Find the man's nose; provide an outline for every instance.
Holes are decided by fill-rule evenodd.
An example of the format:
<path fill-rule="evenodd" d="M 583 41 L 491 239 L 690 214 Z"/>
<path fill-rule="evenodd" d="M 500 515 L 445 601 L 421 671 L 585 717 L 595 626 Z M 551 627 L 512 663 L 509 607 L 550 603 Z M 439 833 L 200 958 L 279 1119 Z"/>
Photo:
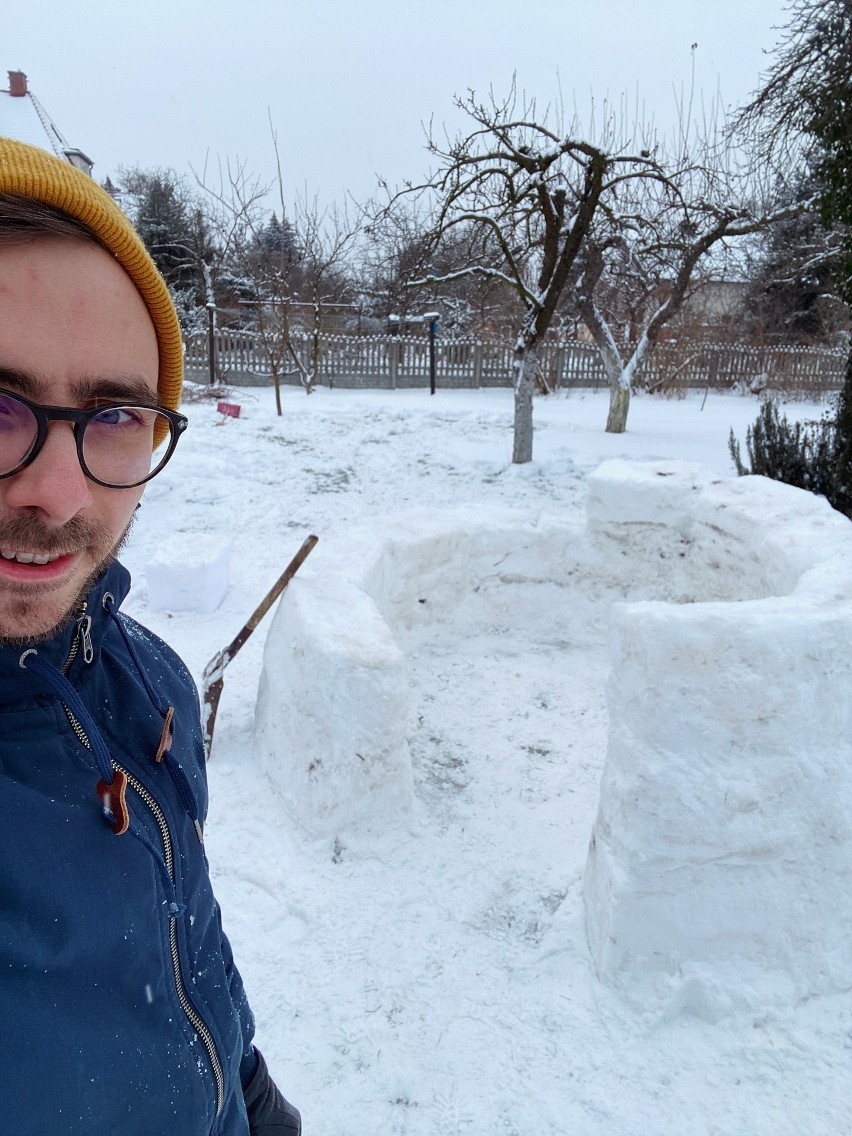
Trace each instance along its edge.
<path fill-rule="evenodd" d="M 81 469 L 72 423 L 55 421 L 49 423 L 44 443 L 35 460 L 18 473 L 0 483 L 0 493 L 8 509 L 38 509 L 46 521 L 58 526 L 65 523 L 92 502 L 91 483 Z"/>

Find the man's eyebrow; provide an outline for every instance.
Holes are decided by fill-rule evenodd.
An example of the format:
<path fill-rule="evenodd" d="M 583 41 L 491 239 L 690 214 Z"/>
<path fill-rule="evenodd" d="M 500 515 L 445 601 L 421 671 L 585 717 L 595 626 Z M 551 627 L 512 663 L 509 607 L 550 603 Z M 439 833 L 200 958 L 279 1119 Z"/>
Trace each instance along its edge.
<path fill-rule="evenodd" d="M 83 403 L 95 400 L 102 401 L 151 404 L 158 402 L 157 393 L 142 376 L 128 375 L 116 375 L 116 376 L 79 380 L 72 383 L 70 388 L 76 402 Z"/>
<path fill-rule="evenodd" d="M 7 388 L 36 400 L 41 396 L 47 385 L 43 379 L 31 373 L 12 368 L 0 367 L 0 386 Z"/>
<path fill-rule="evenodd" d="M 132 404 L 139 403 L 147 404 L 158 403 L 157 394 L 143 377 L 130 374 L 78 380 L 70 384 L 72 402 L 81 405 L 94 400 Z M 47 402 L 50 384 L 43 376 L 17 369 L 0 366 L 0 386 L 18 393 L 35 401 Z"/>

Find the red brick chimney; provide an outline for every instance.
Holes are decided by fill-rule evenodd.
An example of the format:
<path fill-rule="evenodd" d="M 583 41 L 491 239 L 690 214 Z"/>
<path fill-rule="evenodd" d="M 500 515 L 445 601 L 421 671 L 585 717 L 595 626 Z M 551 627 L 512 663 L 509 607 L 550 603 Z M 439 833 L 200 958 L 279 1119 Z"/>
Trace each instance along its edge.
<path fill-rule="evenodd" d="M 28 91 L 26 74 L 21 71 L 8 71 L 9 89 L 10 96 L 19 97 L 27 96 Z"/>

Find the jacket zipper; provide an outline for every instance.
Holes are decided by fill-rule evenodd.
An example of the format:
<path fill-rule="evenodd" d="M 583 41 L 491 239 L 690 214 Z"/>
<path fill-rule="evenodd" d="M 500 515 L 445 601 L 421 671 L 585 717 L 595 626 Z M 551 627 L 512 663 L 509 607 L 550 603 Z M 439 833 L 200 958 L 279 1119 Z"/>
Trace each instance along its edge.
<path fill-rule="evenodd" d="M 62 674 L 66 676 L 82 645 L 84 660 L 87 664 L 93 662 L 94 654 L 90 631 L 92 620 L 86 612 L 87 604 L 85 600 L 81 605 L 77 619 L 77 629 L 73 638 L 69 652 L 61 669 Z"/>
<path fill-rule="evenodd" d="M 170 916 L 168 926 L 169 947 L 177 996 L 184 1014 L 204 1045 L 214 1078 L 216 1095 L 216 1117 L 221 1111 L 224 1094 L 224 1078 L 221 1064 L 212 1035 L 187 996 L 183 980 L 177 938 L 177 921 L 175 916 Z M 146 805 L 154 817 L 161 835 L 165 865 L 170 879 L 175 883 L 173 848 L 169 827 L 164 814 L 153 796 L 138 778 L 113 759 L 112 768 L 124 774 L 129 784 Z M 82 644 L 86 661 L 90 662 L 93 656 L 90 634 L 91 618 L 81 611 L 78 621 L 78 631 L 63 669 L 67 670 Z M 76 717 L 68 707 L 64 706 L 65 712 L 73 731 L 81 743 L 88 749 L 92 749 L 89 739 Z"/>
<path fill-rule="evenodd" d="M 221 1063 L 211 1034 L 186 993 L 183 981 L 177 938 L 177 918 L 170 915 L 168 931 L 173 973 L 178 1000 L 185 1015 L 205 1047 L 214 1078 L 216 1091 L 216 1116 L 221 1112 L 224 1093 L 224 1079 Z M 143 784 L 131 772 L 113 760 L 112 767 L 125 775 L 128 783 L 140 797 L 152 813 L 161 833 L 166 868 L 174 884 L 175 878 L 172 842 L 166 818 L 155 799 Z"/>

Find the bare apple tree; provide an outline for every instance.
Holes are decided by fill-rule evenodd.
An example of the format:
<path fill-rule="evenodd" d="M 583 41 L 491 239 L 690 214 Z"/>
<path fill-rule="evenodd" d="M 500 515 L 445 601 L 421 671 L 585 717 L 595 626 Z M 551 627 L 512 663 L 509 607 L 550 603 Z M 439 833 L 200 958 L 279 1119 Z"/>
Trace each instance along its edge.
<path fill-rule="evenodd" d="M 626 117 L 604 107 L 600 127 L 589 132 L 597 141 L 585 141 L 576 116 L 566 127 L 561 113 L 549 112 L 538 118 L 535 101 L 520 97 L 513 83 L 507 99 L 479 101 L 472 91 L 455 102 L 473 121 L 474 129 L 451 140 L 441 141 L 432 131 L 426 147 L 437 162 L 436 172 L 421 185 L 408 185 L 390 197 L 386 208 L 391 210 L 410 193 L 433 200 L 432 234 L 436 251 L 445 237 L 459 228 L 472 233 L 468 245 L 478 253 L 467 265 L 448 273 L 432 272 L 412 284 L 448 282 L 464 275 L 478 274 L 500 281 L 519 297 L 523 312 L 514 345 L 514 463 L 532 460 L 532 404 L 539 351 L 589 235 L 602 209 L 618 212 L 618 198 L 632 180 L 664 176 L 653 154 L 653 142 L 638 129 L 625 130 Z"/>
<path fill-rule="evenodd" d="M 800 212 L 805 203 L 791 200 L 777 171 L 756 170 L 747 151 L 733 135 L 714 129 L 692 142 L 686 133 L 681 139 L 680 156 L 673 161 L 661 155 L 658 160 L 666 172 L 665 177 L 635 179 L 622 189 L 618 213 L 605 209 L 591 229 L 576 263 L 569 298 L 598 348 L 612 393 L 606 431 L 622 433 L 626 426 L 630 397 L 638 370 L 656 348 L 664 328 L 682 311 L 686 302 L 709 280 L 737 277 L 737 258 L 744 239 L 763 233 Z M 620 324 L 628 334 L 615 334 Z"/>
<path fill-rule="evenodd" d="M 532 458 L 532 405 L 538 357 L 543 338 L 565 308 L 579 311 L 602 354 L 612 390 L 606 430 L 619 433 L 625 429 L 633 374 L 657 341 L 661 329 L 683 305 L 698 262 L 725 242 L 771 223 L 777 215 L 765 200 L 756 198 L 744 171 L 733 177 L 734 143 L 690 146 L 690 129 L 682 127 L 678 141 L 667 151 L 624 100 L 616 110 L 604 104 L 603 113 L 583 131 L 575 114 L 566 127 L 561 111 L 547 111 L 539 118 L 534 100 L 519 97 L 514 84 L 506 100 L 479 101 L 471 91 L 456 103 L 473 121 L 474 129 L 444 142 L 431 133 L 426 146 L 436 161 L 436 170 L 428 179 L 388 195 L 386 213 L 404 205 L 410 195 L 432 202 L 432 242 L 436 253 L 448 236 L 461 230 L 472 234 L 467 245 L 477 253 L 462 267 L 449 272 L 430 271 L 410 285 L 446 283 L 474 273 L 500 281 L 517 295 L 523 307 L 514 346 L 515 403 L 513 461 L 521 464 Z M 625 358 L 615 339 L 602 297 L 620 274 L 619 287 L 638 282 L 646 322 Z"/>

